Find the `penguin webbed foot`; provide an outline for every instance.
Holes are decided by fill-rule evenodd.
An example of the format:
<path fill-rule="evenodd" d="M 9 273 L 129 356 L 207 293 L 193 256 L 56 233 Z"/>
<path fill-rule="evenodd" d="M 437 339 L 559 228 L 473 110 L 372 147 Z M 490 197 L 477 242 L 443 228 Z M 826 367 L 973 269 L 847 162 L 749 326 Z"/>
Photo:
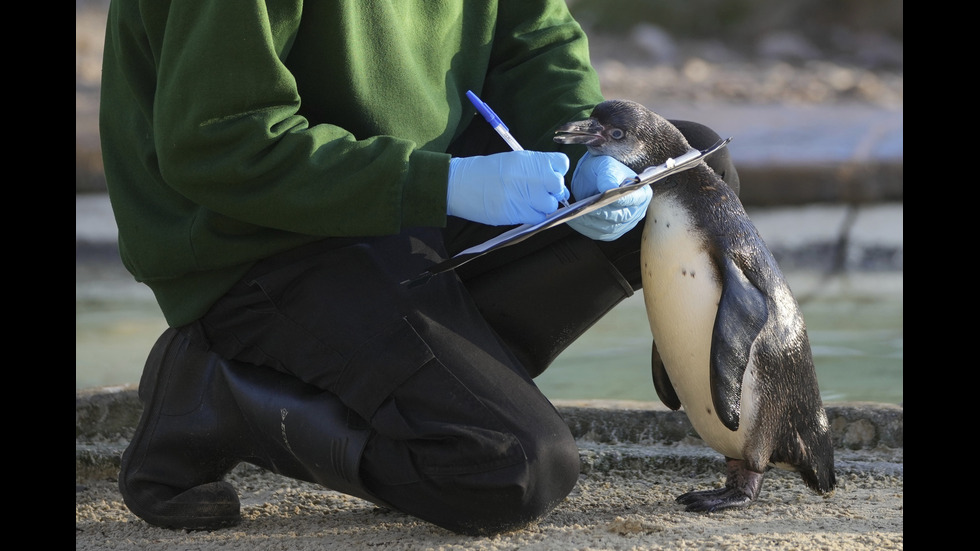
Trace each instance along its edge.
<path fill-rule="evenodd" d="M 764 473 L 754 471 L 747 468 L 744 460 L 727 459 L 728 475 L 725 487 L 718 489 L 687 492 L 675 498 L 677 502 L 686 506 L 685 510 L 691 512 L 711 512 L 724 509 L 745 507 L 759 495 L 764 477 Z"/>
<path fill-rule="evenodd" d="M 689 512 L 712 512 L 723 509 L 743 507 L 749 504 L 753 498 L 748 495 L 741 489 L 724 487 L 719 489 L 687 492 L 675 498 L 677 502 L 686 506 L 685 510 Z"/>

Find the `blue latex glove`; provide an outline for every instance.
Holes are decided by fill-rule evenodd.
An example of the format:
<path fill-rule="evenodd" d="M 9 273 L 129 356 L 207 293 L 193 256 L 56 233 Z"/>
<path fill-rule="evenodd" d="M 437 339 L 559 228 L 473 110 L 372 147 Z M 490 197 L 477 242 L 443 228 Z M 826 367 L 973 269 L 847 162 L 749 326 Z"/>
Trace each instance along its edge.
<path fill-rule="evenodd" d="M 447 214 L 490 225 L 509 225 L 540 222 L 557 209 L 560 200 L 568 199 L 569 191 L 564 184 L 564 176 L 570 165 L 568 157 L 562 153 L 530 151 L 513 151 L 484 156 L 451 158 L 450 163 L 447 202 Z"/>
<path fill-rule="evenodd" d="M 568 225 L 580 233 L 595 240 L 612 241 L 623 235 L 637 225 L 644 217 L 652 195 L 651 186 L 645 186 L 611 203 L 592 212 L 569 221 Z M 577 199 L 583 199 L 619 186 L 626 178 L 633 178 L 638 175 L 627 166 L 609 156 L 597 155 L 587 152 L 579 161 L 573 174 L 571 185 L 573 193 Z"/>

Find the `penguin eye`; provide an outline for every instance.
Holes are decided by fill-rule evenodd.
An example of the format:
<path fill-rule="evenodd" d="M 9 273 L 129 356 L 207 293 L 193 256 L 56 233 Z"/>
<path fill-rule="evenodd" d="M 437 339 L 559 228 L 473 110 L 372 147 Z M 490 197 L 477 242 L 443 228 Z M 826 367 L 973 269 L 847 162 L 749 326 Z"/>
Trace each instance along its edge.
<path fill-rule="evenodd" d="M 624 137 L 625 133 L 621 129 L 617 128 L 612 128 L 609 133 L 610 137 L 616 140 L 622 139 Z"/>

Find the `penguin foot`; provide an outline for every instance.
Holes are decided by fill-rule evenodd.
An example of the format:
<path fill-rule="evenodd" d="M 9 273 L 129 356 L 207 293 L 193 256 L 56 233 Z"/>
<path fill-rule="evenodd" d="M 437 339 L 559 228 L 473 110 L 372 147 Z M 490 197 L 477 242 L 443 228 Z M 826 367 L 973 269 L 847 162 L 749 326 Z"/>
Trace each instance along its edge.
<path fill-rule="evenodd" d="M 727 478 L 725 487 L 720 489 L 688 492 L 677 497 L 676 501 L 686 506 L 686 511 L 697 512 L 710 512 L 725 509 L 743 507 L 747 505 L 757 497 L 760 492 L 764 477 L 764 473 L 751 470 L 747 467 L 745 461 L 731 458 L 727 458 Z"/>
<path fill-rule="evenodd" d="M 689 512 L 711 512 L 724 509 L 743 507 L 749 504 L 754 499 L 739 488 L 725 488 L 702 491 L 693 491 L 682 494 L 676 498 L 676 502 L 686 505 L 685 510 Z"/>

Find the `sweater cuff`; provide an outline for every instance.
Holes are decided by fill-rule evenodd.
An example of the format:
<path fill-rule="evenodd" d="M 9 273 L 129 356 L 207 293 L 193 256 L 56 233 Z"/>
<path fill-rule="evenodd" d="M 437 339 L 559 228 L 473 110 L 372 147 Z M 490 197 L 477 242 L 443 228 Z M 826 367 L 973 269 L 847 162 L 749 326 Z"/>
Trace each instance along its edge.
<path fill-rule="evenodd" d="M 444 227 L 447 219 L 447 196 L 450 154 L 416 150 L 411 153 L 408 165 L 409 171 L 402 193 L 402 227 Z"/>

